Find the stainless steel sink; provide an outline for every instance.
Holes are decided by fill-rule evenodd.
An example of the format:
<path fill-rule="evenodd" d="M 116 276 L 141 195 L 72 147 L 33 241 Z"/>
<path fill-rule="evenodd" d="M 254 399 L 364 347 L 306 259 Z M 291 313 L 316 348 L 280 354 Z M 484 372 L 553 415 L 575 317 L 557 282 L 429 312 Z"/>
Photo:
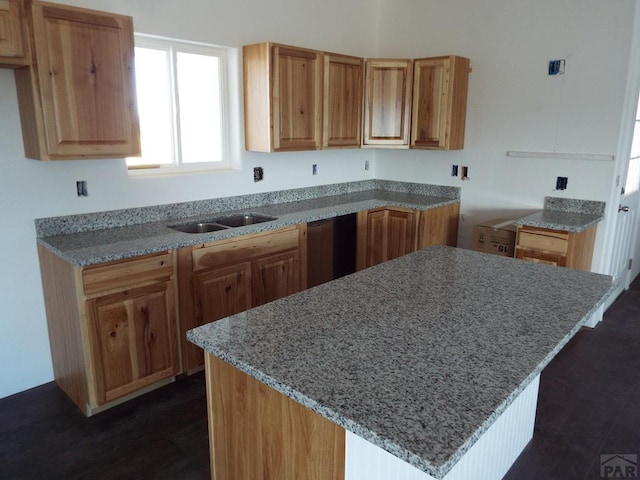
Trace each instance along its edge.
<path fill-rule="evenodd" d="M 230 227 L 238 227 L 256 224 L 276 220 L 277 218 L 272 216 L 261 214 L 255 214 L 251 213 L 249 214 L 243 214 L 230 216 L 216 219 L 215 222 L 221 225 L 224 225 Z"/>
<path fill-rule="evenodd" d="M 215 223 L 211 222 L 201 222 L 197 223 L 193 223 L 181 225 L 176 225 L 170 226 L 170 228 L 186 233 L 205 233 L 228 229 L 229 227 Z"/>
<path fill-rule="evenodd" d="M 276 220 L 277 217 L 261 214 L 249 213 L 241 214 L 218 218 L 208 221 L 174 225 L 169 225 L 169 228 L 183 232 L 192 234 L 213 232 L 227 229 L 245 226 Z"/>

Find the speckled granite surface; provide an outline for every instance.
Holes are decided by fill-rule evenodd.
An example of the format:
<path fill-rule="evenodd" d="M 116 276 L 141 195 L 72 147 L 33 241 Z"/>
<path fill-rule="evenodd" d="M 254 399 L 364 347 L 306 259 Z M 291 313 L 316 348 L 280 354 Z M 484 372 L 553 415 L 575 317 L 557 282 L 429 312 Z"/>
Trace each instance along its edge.
<path fill-rule="evenodd" d="M 553 197 L 545 197 L 544 208 L 542 211 L 517 219 L 514 223 L 522 225 L 568 231 L 569 232 L 581 232 L 604 219 L 605 202 L 581 200 Z"/>
<path fill-rule="evenodd" d="M 437 478 L 441 479 L 602 303 L 611 286 L 611 277 L 520 261 L 509 258 L 446 247 L 435 247 L 414 253 L 188 332 L 189 340 L 331 420 Z"/>
<path fill-rule="evenodd" d="M 272 200 L 308 195 L 297 191 L 275 192 L 260 197 L 265 203 L 259 203 L 256 196 L 251 195 L 251 202 L 243 197 L 233 197 L 190 204 L 183 204 L 91 214 L 37 220 L 38 242 L 74 265 L 83 266 L 126 258 L 258 232 L 281 227 L 323 219 L 387 205 L 392 205 L 423 210 L 459 202 L 459 188 L 396 182 L 381 182 L 377 186 L 393 188 L 397 190 L 374 189 L 279 203 Z M 278 220 L 248 226 L 200 234 L 189 234 L 170 229 L 168 225 L 210 220 L 230 214 L 247 212 L 270 214 Z M 82 231 L 95 223 L 102 229 Z M 327 186 L 326 191 L 340 190 L 338 186 L 331 189 Z M 52 232 L 59 232 L 55 236 L 46 236 Z M 411 193 L 399 191 L 403 187 Z M 366 185 L 375 185 L 367 180 Z M 148 219 L 160 217 L 153 221 Z"/>

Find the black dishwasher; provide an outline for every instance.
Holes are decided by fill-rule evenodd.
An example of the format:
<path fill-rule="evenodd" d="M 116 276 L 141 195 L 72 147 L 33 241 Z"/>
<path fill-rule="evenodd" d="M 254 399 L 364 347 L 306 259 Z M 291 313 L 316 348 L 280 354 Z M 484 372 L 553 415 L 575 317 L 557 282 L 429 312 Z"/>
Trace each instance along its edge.
<path fill-rule="evenodd" d="M 307 228 L 307 268 L 308 276 L 306 285 L 310 288 L 320 284 L 355 272 L 356 262 L 357 218 L 356 213 L 308 223 Z"/>

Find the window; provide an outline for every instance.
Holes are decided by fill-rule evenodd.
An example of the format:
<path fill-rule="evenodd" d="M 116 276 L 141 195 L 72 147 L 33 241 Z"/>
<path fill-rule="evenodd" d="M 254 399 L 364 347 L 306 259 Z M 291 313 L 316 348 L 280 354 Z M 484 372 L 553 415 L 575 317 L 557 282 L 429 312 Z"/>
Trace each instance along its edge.
<path fill-rule="evenodd" d="M 626 180 L 625 189 L 624 188 L 626 194 L 630 194 L 639 190 L 640 186 L 640 102 L 639 100 L 636 116 L 631 150 Z"/>
<path fill-rule="evenodd" d="M 136 35 L 135 61 L 138 108 L 140 121 L 142 157 L 127 158 L 127 164 L 131 172 L 163 173 L 230 168 L 227 120 L 227 51 L 223 48 L 207 45 Z"/>

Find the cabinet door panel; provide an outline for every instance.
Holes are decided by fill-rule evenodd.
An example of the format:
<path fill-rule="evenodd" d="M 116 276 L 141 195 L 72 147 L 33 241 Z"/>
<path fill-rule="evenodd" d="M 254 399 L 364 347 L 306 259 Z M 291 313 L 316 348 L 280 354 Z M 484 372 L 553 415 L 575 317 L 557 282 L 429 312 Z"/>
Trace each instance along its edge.
<path fill-rule="evenodd" d="M 300 291 L 300 255 L 299 251 L 292 251 L 259 259 L 253 262 L 252 283 L 253 305 L 255 307 Z"/>
<path fill-rule="evenodd" d="M 273 117 L 274 129 L 274 150 L 289 150 L 318 149 L 321 144 L 321 72 L 322 66 L 319 52 L 308 51 L 281 47 L 274 47 Z"/>
<path fill-rule="evenodd" d="M 414 92 L 419 92 L 419 96 L 414 94 L 413 112 L 414 136 L 414 145 L 436 147 L 443 146 L 446 133 L 446 103 L 448 80 L 445 74 L 445 66 L 442 62 L 434 63 L 416 63 L 414 73 Z"/>
<path fill-rule="evenodd" d="M 363 63 L 362 59 L 331 54 L 325 54 L 324 61 L 323 147 L 360 147 L 361 143 L 362 121 Z"/>
<path fill-rule="evenodd" d="M 387 228 L 388 224 L 388 218 L 386 210 L 370 212 L 367 217 L 367 228 L 366 267 L 374 266 L 387 260 L 388 242 Z"/>
<path fill-rule="evenodd" d="M 390 260 L 415 251 L 415 215 L 411 213 L 392 210 L 388 210 L 388 230 L 387 253 L 386 260 Z"/>
<path fill-rule="evenodd" d="M 21 7 L 19 0 L 0 0 L 0 65 L 18 66 L 26 64 L 23 34 Z"/>
<path fill-rule="evenodd" d="M 35 52 L 37 59 L 46 143 L 48 152 L 52 157 L 111 156 L 123 156 L 139 154 L 139 130 L 137 116 L 133 59 L 133 28 L 131 18 L 33 2 L 33 13 Z"/>
<path fill-rule="evenodd" d="M 516 248 L 516 252 L 515 257 L 517 258 L 535 263 L 539 263 L 556 266 L 560 266 L 564 267 L 567 266 L 566 256 L 549 252 L 544 252 L 520 248 Z"/>
<path fill-rule="evenodd" d="M 377 61 L 368 61 L 366 68 L 364 145 L 374 145 L 409 146 L 409 127 L 411 103 L 412 65 L 411 60 L 399 60 L 389 61 L 379 60 Z"/>
<path fill-rule="evenodd" d="M 89 323 L 93 339 L 94 350 L 93 356 L 98 403 L 108 402 L 164 378 L 174 375 L 177 370 L 176 364 L 177 354 L 175 338 L 175 320 L 173 312 L 173 289 L 170 283 L 166 283 L 122 292 L 89 301 Z"/>
<path fill-rule="evenodd" d="M 201 271 L 195 274 L 193 278 L 194 298 L 193 321 L 189 322 L 188 329 L 192 328 L 224 318 L 251 308 L 251 262 L 242 262 L 230 266 Z M 203 364 L 204 359 L 202 349 L 188 342 L 183 342 L 183 367 L 187 372 Z"/>
<path fill-rule="evenodd" d="M 248 261 L 240 264 L 204 272 L 197 274 L 195 282 L 198 301 L 196 308 L 196 316 L 199 325 L 207 323 L 241 312 L 251 307 L 251 265 Z"/>

